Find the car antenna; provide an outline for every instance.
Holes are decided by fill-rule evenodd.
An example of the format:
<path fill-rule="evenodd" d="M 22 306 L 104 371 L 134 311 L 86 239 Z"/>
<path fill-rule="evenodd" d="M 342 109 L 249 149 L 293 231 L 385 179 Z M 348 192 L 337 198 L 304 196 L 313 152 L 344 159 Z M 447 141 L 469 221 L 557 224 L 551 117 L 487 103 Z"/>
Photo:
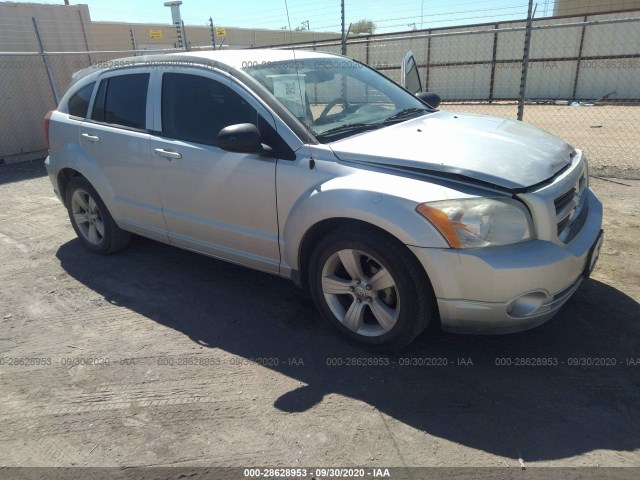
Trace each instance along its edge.
<path fill-rule="evenodd" d="M 301 104 L 304 108 L 305 104 L 305 100 L 302 93 L 302 88 L 298 66 L 296 57 L 295 48 L 291 49 L 294 61 L 294 66 L 296 73 L 296 77 L 298 84 L 298 89 L 300 96 Z M 289 32 L 290 34 L 290 39 L 293 43 L 293 36 L 290 19 L 287 0 L 284 0 Z M 309 169 L 315 169 L 315 161 L 312 153 L 310 153 L 309 162 Z M 307 133 L 307 144 L 309 145 L 311 141 L 309 133 L 309 126 L 305 125 Z"/>

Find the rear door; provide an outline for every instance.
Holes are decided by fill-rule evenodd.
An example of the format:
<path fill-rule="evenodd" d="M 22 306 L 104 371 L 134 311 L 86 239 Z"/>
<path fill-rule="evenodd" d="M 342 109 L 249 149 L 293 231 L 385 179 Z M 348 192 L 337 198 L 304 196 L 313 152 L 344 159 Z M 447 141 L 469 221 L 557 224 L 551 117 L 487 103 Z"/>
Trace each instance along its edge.
<path fill-rule="evenodd" d="M 415 94 L 422 91 L 422 83 L 418 69 L 417 63 L 413 54 L 412 51 L 408 51 L 404 56 L 401 66 L 401 85 L 412 93 Z"/>
<path fill-rule="evenodd" d="M 154 134 L 151 138 L 151 152 L 158 177 L 165 221 L 168 228 L 170 241 L 174 244 L 263 270 L 277 272 L 279 268 L 278 228 L 275 191 L 276 158 L 257 154 L 229 152 L 217 146 L 216 139 L 220 130 L 226 126 L 243 123 L 273 128 L 273 117 L 255 99 L 225 76 L 200 68 L 180 68 L 157 71 L 153 81 L 154 99 Z"/>
<path fill-rule="evenodd" d="M 148 108 L 148 90 L 150 71 L 138 68 L 122 71 L 108 72 L 101 77 L 90 106 L 90 116 L 80 124 L 80 145 L 96 169 L 96 178 L 105 178 L 104 185 L 96 185 L 110 209 L 115 220 L 122 228 L 154 238 L 166 241 L 167 236 L 150 155 L 149 132 L 147 127 L 151 124 L 152 116 Z"/>

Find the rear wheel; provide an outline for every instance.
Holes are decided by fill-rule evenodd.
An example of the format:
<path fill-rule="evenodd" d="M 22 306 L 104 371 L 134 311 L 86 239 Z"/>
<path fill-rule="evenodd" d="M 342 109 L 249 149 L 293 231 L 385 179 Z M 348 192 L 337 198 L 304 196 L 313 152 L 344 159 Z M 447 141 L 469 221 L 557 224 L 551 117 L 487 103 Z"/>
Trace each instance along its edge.
<path fill-rule="evenodd" d="M 95 253 L 106 255 L 117 251 L 125 247 L 130 242 L 130 234 L 118 227 L 98 194 L 90 183 L 83 177 L 74 177 L 70 182 L 66 191 L 66 202 L 70 219 L 76 233 L 86 248 Z"/>
<path fill-rule="evenodd" d="M 435 308 L 431 287 L 421 267 L 405 246 L 383 234 L 376 231 L 343 229 L 332 233 L 318 244 L 311 257 L 309 272 L 309 283 L 313 300 L 325 319 L 349 338 L 368 349 L 378 351 L 392 351 L 401 348 L 409 343 L 426 328 Z"/>

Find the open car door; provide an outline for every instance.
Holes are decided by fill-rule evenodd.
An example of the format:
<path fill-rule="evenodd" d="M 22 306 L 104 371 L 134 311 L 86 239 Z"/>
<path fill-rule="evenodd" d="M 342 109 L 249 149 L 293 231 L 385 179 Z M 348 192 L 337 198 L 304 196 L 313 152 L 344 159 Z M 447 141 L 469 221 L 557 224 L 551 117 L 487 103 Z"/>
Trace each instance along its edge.
<path fill-rule="evenodd" d="M 422 91 L 422 84 L 417 64 L 412 51 L 408 51 L 404 56 L 401 66 L 401 86 L 405 88 L 414 94 Z"/>
<path fill-rule="evenodd" d="M 440 104 L 441 100 L 440 96 L 432 92 L 422 92 L 422 84 L 417 63 L 411 50 L 404 55 L 401 65 L 401 76 L 400 85 L 415 95 L 430 107 L 436 109 Z"/>

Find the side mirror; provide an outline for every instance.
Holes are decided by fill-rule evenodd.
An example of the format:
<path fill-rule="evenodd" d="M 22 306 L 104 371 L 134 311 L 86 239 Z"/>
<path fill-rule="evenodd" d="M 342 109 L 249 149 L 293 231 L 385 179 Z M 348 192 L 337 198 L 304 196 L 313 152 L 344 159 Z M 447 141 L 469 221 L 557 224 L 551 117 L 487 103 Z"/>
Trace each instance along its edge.
<path fill-rule="evenodd" d="M 441 99 L 439 95 L 435 93 L 431 92 L 416 92 L 416 97 L 433 108 L 437 108 L 441 104 Z"/>
<path fill-rule="evenodd" d="M 218 133 L 217 142 L 219 147 L 232 152 L 255 153 L 262 152 L 263 148 L 261 142 L 261 136 L 256 126 L 249 123 L 245 123 L 227 126 Z"/>

